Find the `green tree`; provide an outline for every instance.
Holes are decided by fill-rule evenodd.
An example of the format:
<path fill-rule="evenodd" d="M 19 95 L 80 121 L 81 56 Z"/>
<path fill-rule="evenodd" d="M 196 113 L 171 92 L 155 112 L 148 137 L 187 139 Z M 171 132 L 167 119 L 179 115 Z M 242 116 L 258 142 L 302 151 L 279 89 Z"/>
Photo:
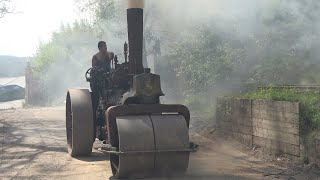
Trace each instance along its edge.
<path fill-rule="evenodd" d="M 50 41 L 45 43 L 39 43 L 36 53 L 31 63 L 31 65 L 35 74 L 40 80 L 44 89 L 48 95 L 48 102 L 50 103 L 64 96 L 66 89 L 77 86 L 82 86 L 86 87 L 87 83 L 85 81 L 84 74 L 87 69 L 91 67 L 91 56 L 95 53 L 98 40 L 96 31 L 87 23 L 84 21 L 77 21 L 70 25 L 61 25 L 59 30 L 53 33 Z"/>
<path fill-rule="evenodd" d="M 185 93 L 190 95 L 194 95 L 203 90 L 212 87 L 217 83 L 224 80 L 229 79 L 232 73 L 241 62 L 240 56 L 241 58 L 244 52 L 242 48 L 234 47 L 227 41 L 206 26 L 202 26 L 193 30 L 194 34 L 188 33 L 175 46 L 174 52 L 175 56 L 173 60 L 175 65 L 175 69 L 178 77 L 183 79 L 186 82 Z"/>

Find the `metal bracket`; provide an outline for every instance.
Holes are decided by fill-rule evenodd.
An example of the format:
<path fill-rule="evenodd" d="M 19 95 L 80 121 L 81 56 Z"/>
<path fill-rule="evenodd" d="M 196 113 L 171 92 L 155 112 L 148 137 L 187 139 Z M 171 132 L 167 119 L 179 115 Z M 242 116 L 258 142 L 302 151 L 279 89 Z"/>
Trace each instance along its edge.
<path fill-rule="evenodd" d="M 198 145 L 191 142 L 190 145 L 190 149 L 186 149 L 170 150 L 163 150 L 145 151 L 126 151 L 128 152 L 117 151 L 117 148 L 115 147 L 113 147 L 109 144 L 105 144 L 101 143 L 101 148 L 103 151 L 104 149 L 106 153 L 119 155 L 128 154 L 135 154 L 152 153 L 157 153 L 174 152 L 192 152 L 192 153 L 197 151 L 199 146 Z"/>

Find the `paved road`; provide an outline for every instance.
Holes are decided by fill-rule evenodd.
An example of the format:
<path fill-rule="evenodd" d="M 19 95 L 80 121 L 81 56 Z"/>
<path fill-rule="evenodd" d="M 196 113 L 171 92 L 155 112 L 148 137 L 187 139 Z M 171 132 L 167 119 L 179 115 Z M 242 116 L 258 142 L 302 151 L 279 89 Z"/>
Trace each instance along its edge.
<path fill-rule="evenodd" d="M 102 179 L 113 179 L 107 155 L 102 152 L 97 150 L 100 144 L 96 144 L 91 157 L 83 158 L 71 158 L 66 152 L 64 108 L 43 108 L 41 109 L 21 109 L 0 111 L 0 138 L 1 142 L 0 157 L 0 179 Z M 200 151 L 191 155 L 189 169 L 186 175 L 182 177 L 168 177 L 159 179 L 268 179 L 277 178 L 284 179 L 293 178 L 292 172 L 263 161 L 256 159 L 237 150 L 237 146 L 218 140 L 210 140 L 194 133 L 190 138 L 200 144 Z M 267 172 L 282 175 L 265 176 Z M 297 180 L 305 177 L 296 175 Z"/>

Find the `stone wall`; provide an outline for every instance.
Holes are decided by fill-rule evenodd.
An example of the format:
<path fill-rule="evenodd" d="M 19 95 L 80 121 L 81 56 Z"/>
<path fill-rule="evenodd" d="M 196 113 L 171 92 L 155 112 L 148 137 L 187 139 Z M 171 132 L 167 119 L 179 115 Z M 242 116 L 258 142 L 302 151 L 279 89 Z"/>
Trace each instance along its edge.
<path fill-rule="evenodd" d="M 251 146 L 259 146 L 266 150 L 276 154 L 284 154 L 296 157 L 300 157 L 299 119 L 299 103 L 274 101 L 231 98 L 218 98 L 217 102 L 216 117 L 218 126 L 223 132 L 227 133 Z"/>
<path fill-rule="evenodd" d="M 252 106 L 252 110 L 253 132 L 253 144 L 258 145 L 276 153 L 283 153 L 299 157 L 300 155 L 300 149 L 299 126 L 299 103 L 285 102 L 274 101 L 258 100 L 253 100 Z"/>
<path fill-rule="evenodd" d="M 28 64 L 25 70 L 25 83 L 26 81 L 25 88 L 25 102 L 27 105 L 38 106 L 45 106 L 47 102 L 47 94 L 44 92 L 46 92 L 40 83 L 40 80 L 34 76 L 32 69 L 30 66 L 30 64 Z"/>
<path fill-rule="evenodd" d="M 229 135 L 231 135 L 241 141 L 249 145 L 252 145 L 253 141 L 252 143 L 253 138 L 252 136 L 253 132 L 252 121 L 252 100 L 248 99 L 223 98 L 218 98 L 217 100 L 216 117 L 218 127 L 225 133 Z"/>

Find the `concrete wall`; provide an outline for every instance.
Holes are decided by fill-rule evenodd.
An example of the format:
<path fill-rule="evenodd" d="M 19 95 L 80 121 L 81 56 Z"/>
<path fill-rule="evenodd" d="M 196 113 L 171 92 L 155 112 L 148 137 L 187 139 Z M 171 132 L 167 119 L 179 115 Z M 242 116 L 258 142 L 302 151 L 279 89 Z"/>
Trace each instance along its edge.
<path fill-rule="evenodd" d="M 284 154 L 296 157 L 300 157 L 299 119 L 299 103 L 285 102 L 261 100 L 230 98 L 218 98 L 217 102 L 216 117 L 218 126 L 223 132 L 227 133 L 251 146 L 259 146 L 266 150 L 276 154 Z"/>

